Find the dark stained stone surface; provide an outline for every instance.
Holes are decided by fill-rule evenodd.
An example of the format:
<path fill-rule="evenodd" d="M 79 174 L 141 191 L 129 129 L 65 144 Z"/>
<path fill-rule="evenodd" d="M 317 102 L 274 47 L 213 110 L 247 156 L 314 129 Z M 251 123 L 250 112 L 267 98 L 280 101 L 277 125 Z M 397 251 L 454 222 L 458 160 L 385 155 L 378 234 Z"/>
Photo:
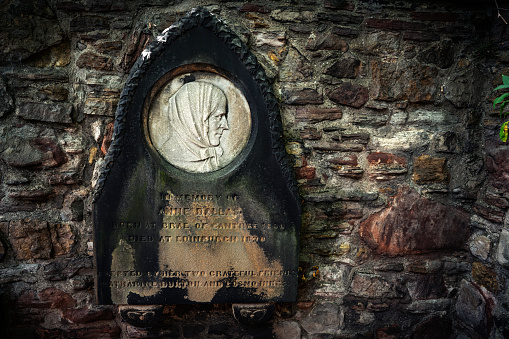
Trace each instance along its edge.
<path fill-rule="evenodd" d="M 295 301 L 297 292 L 298 250 L 300 219 L 300 206 L 290 173 L 293 169 L 284 162 L 284 149 L 280 139 L 280 122 L 275 100 L 268 91 L 260 70 L 255 80 L 253 73 L 237 54 L 210 30 L 199 25 L 184 35 L 177 34 L 174 42 L 145 59 L 144 74 L 126 85 L 127 90 L 136 90 L 129 101 L 120 101 L 118 113 L 127 119 L 116 118 L 113 139 L 106 156 L 107 165 L 100 175 L 93 212 L 94 224 L 97 299 L 99 304 L 131 304 L 242 303 L 280 301 Z M 238 85 L 250 106 L 251 129 L 247 145 L 232 162 L 218 169 L 196 172 L 181 168 L 164 159 L 150 141 L 155 132 L 148 136 L 145 123 L 153 112 L 151 102 L 156 91 L 173 79 L 173 69 L 184 61 L 190 65 L 183 66 L 181 72 L 192 85 L 194 73 L 215 71 Z M 302 169 L 302 178 L 314 177 L 314 168 Z M 317 98 L 314 89 L 310 98 Z"/>

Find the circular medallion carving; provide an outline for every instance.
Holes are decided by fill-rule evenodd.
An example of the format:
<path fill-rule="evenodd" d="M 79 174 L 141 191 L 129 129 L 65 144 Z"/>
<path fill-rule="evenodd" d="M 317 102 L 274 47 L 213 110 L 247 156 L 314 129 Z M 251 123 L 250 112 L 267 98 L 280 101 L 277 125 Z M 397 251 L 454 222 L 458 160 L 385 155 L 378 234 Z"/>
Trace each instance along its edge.
<path fill-rule="evenodd" d="M 239 88 L 231 81 L 222 75 L 210 72 L 192 72 L 179 75 L 167 82 L 155 95 L 149 107 L 147 123 L 150 142 L 159 155 L 170 164 L 182 170 L 192 173 L 204 173 L 216 171 L 228 165 L 238 156 L 248 143 L 251 130 L 251 114 L 248 102 Z"/>

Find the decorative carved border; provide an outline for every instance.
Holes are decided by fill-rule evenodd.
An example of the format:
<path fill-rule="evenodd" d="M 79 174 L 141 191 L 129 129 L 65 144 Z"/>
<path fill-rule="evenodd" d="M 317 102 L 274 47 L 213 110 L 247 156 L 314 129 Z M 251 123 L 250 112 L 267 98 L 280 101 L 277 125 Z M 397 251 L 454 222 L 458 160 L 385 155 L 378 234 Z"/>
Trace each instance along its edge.
<path fill-rule="evenodd" d="M 242 41 L 227 25 L 203 8 L 195 8 L 174 24 L 162 32 L 143 52 L 131 69 L 129 76 L 121 94 L 115 115 L 114 130 L 112 142 L 105 157 L 105 164 L 101 171 L 94 190 L 93 203 L 97 201 L 100 197 L 107 178 L 121 152 L 125 135 L 127 114 L 135 92 L 140 80 L 155 58 L 161 55 L 162 51 L 176 39 L 191 29 L 201 25 L 215 33 L 231 50 L 235 52 L 252 75 L 258 85 L 265 100 L 269 114 L 272 144 L 273 152 L 286 180 L 287 184 L 297 201 L 300 199 L 292 167 L 287 157 L 283 140 L 283 130 L 279 112 L 279 104 L 269 83 L 263 68 L 258 62 L 256 57 Z"/>

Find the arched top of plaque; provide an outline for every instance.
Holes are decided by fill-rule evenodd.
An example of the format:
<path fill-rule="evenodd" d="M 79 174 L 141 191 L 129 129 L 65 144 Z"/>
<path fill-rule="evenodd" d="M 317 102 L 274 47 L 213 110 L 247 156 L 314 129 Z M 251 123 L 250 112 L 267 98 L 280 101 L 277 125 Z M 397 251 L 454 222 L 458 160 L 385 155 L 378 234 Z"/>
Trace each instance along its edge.
<path fill-rule="evenodd" d="M 212 32 L 239 61 L 257 86 L 257 91 L 263 98 L 264 109 L 267 113 L 273 155 L 278 164 L 289 189 L 298 201 L 298 192 L 291 167 L 287 159 L 282 136 L 282 127 L 277 100 L 268 81 L 264 70 L 246 45 L 228 26 L 202 7 L 191 11 L 157 37 L 142 53 L 132 68 L 122 92 L 116 111 L 113 138 L 95 186 L 94 203 L 99 199 L 109 174 L 123 150 L 124 142 L 128 128 L 127 119 L 134 106 L 142 108 L 140 123 L 150 152 L 169 172 L 176 173 L 181 172 L 197 179 L 201 177 L 212 179 L 212 174 L 225 175 L 241 163 L 255 141 L 257 130 L 257 117 L 254 113 L 259 105 L 253 102 L 251 95 L 252 89 L 244 87 L 244 81 L 228 70 L 227 61 L 223 65 L 218 65 L 212 54 L 208 55 L 196 47 L 198 58 L 188 57 L 173 58 L 167 51 L 172 47 L 181 53 L 193 53 L 193 44 L 182 49 L 175 45 L 195 34 L 199 39 L 203 29 Z M 140 91 L 147 94 L 143 103 L 137 103 Z M 147 83 L 145 78 L 159 78 L 157 82 Z M 167 64 L 171 64 L 170 69 L 161 71 Z M 162 129 L 171 132 L 161 133 Z"/>

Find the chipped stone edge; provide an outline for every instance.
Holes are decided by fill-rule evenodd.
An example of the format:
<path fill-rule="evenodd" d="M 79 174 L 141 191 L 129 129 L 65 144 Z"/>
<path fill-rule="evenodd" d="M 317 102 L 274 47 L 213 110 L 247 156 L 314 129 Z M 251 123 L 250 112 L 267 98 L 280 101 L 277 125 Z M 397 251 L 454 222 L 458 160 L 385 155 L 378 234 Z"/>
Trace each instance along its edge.
<path fill-rule="evenodd" d="M 286 154 L 283 139 L 283 131 L 279 108 L 279 104 L 269 83 L 264 69 L 259 63 L 256 57 L 242 41 L 228 26 L 205 9 L 200 7 L 193 9 L 178 21 L 162 32 L 142 53 L 133 66 L 122 92 L 120 98 L 115 115 L 114 131 L 111 145 L 105 157 L 105 165 L 101 171 L 94 190 L 92 203 L 96 202 L 100 197 L 107 178 L 122 150 L 126 127 L 127 113 L 140 80 L 155 58 L 162 54 L 163 50 L 179 37 L 195 27 L 202 26 L 209 29 L 219 37 L 231 50 L 235 52 L 256 81 L 265 100 L 269 114 L 272 146 L 273 152 L 286 180 L 288 187 L 296 200 L 300 200 L 294 173 Z"/>

